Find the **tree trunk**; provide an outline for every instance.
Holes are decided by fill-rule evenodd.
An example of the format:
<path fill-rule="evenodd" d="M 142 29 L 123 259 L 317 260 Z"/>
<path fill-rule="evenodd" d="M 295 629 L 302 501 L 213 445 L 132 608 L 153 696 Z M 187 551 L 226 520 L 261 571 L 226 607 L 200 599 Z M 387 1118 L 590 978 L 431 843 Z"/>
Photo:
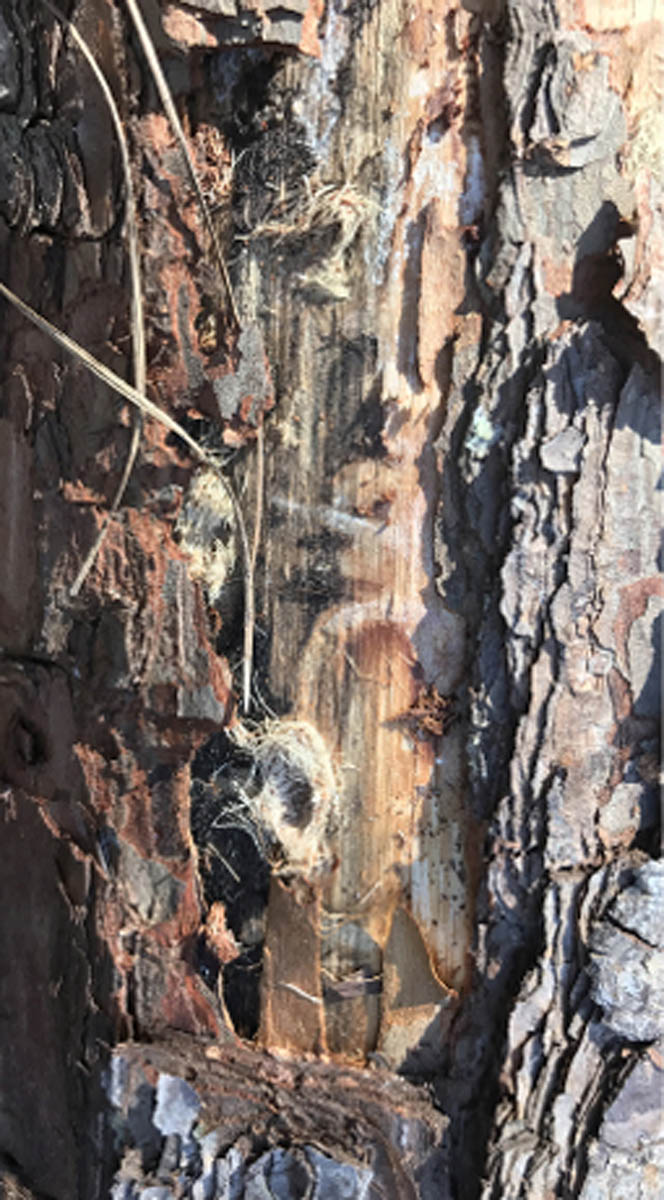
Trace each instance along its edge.
<path fill-rule="evenodd" d="M 439 1197 L 656 1196 L 664 1163 L 656 1137 L 664 1035 L 658 737 L 662 587 L 656 502 L 664 229 L 661 182 L 661 29 L 654 4 L 555 0 L 334 0 L 146 2 L 144 15 L 167 75 L 230 273 L 232 297 L 218 276 L 207 230 L 126 6 L 109 0 L 77 0 L 66 7 L 109 81 L 130 140 L 146 312 L 149 396 L 204 448 L 204 465 L 178 436 L 146 418 L 130 484 L 80 592 L 71 589 L 119 486 L 135 420 L 113 393 L 4 301 L 0 489 L 4 546 L 0 579 L 0 769 L 3 815 L 0 1152 L 6 1194 L 52 1197 Z M 108 105 L 71 35 L 40 0 L 8 0 L 0 14 L 0 278 L 117 374 L 132 379 L 132 336 L 122 168 Z"/>

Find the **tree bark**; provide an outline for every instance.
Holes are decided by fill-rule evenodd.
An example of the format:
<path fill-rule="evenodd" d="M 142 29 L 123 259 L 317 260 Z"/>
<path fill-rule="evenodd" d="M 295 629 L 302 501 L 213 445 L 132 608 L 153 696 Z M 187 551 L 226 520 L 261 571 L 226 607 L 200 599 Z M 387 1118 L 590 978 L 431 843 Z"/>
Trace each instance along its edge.
<path fill-rule="evenodd" d="M 80 595 L 70 590 L 122 476 L 134 420 L 112 393 L 3 302 L 0 626 L 0 768 L 3 814 L 0 1149 L 5 1193 L 59 1199 L 144 1196 L 654 1197 L 663 1166 L 657 1134 L 663 1026 L 658 724 L 662 595 L 657 518 L 662 262 L 660 23 L 653 4 L 570 0 L 294 1 L 188 0 L 144 6 L 230 270 L 239 323 L 216 272 L 204 222 L 125 5 L 107 0 L 77 0 L 66 8 L 106 75 L 130 137 L 147 317 L 149 395 L 215 458 L 203 468 L 178 437 L 146 419 L 131 482 Z M 132 377 L 123 175 L 105 100 L 69 34 L 39 0 L 10 0 L 0 15 L 0 278 L 121 376 Z M 243 647 L 254 643 L 249 712 L 242 707 Z"/>

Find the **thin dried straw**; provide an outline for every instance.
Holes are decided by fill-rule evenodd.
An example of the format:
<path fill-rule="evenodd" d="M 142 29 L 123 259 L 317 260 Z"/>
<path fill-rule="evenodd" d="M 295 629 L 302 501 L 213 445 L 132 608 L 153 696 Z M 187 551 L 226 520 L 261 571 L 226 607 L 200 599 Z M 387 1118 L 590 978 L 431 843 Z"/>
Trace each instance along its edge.
<path fill-rule="evenodd" d="M 231 313 L 237 328 L 241 328 L 241 322 L 228 271 L 214 224 L 211 217 L 188 145 L 168 84 L 137 0 L 124 0 L 133 22 L 165 112 L 186 164 L 213 250 L 219 273 L 225 288 Z M 243 653 L 243 712 L 249 712 L 251 684 L 255 614 L 254 570 L 261 533 L 263 482 L 263 447 L 262 430 L 259 426 L 258 441 L 259 466 L 258 471 L 256 524 L 251 552 L 247 549 L 245 564 L 245 607 Z M 243 544 L 247 541 L 243 522 Z"/>
<path fill-rule="evenodd" d="M 146 344 L 135 199 L 128 146 L 119 112 L 107 79 L 95 59 L 87 43 L 75 26 L 56 5 L 47 0 L 41 0 L 46 8 L 66 27 L 94 74 L 108 108 L 114 127 L 120 151 L 125 189 L 125 227 L 127 235 L 131 285 L 131 323 L 134 385 L 139 393 L 146 391 Z M 100 530 L 77 575 L 71 588 L 71 596 L 78 595 L 95 561 L 108 530 L 111 518 L 121 504 L 139 449 L 142 426 L 142 415 L 136 409 L 130 445 L 121 479 Z"/>
<path fill-rule="evenodd" d="M 230 309 L 237 328 L 241 327 L 241 322 L 234 296 L 227 267 L 212 218 L 202 190 L 188 145 L 171 93 L 149 32 L 146 26 L 137 0 L 124 0 L 135 27 L 166 114 L 183 155 L 213 249 L 218 268 L 226 291 Z"/>
<path fill-rule="evenodd" d="M 179 437 L 188 447 L 197 459 L 214 471 L 228 494 L 236 518 L 241 541 L 245 591 L 245 623 L 249 614 L 254 612 L 252 560 L 243 513 L 231 484 L 220 470 L 216 461 L 176 420 L 88 352 L 73 339 L 58 329 L 28 305 L 0 281 L 0 292 L 13 306 L 61 347 L 80 361 L 99 379 L 142 412 Z M 251 666 L 245 663 L 244 680 L 245 684 L 244 701 L 246 711 L 248 691 L 247 677 L 250 681 Z"/>
<path fill-rule="evenodd" d="M 252 584 L 251 589 L 245 591 L 245 612 L 243 654 L 243 709 L 246 714 L 249 710 L 255 622 L 255 571 L 262 529 L 264 488 L 264 443 L 263 420 L 262 415 L 259 420 L 257 431 L 256 507 L 254 521 L 254 528 L 249 560 L 249 574 Z"/>
<path fill-rule="evenodd" d="M 128 149 L 117 107 L 107 82 L 84 40 L 75 28 L 49 0 L 42 0 L 48 9 L 65 23 L 95 74 L 108 105 L 119 140 L 126 186 L 127 204 L 126 215 L 132 285 L 132 330 L 135 388 L 128 384 L 78 344 L 51 324 L 0 282 L 0 293 L 30 320 L 110 387 L 134 405 L 138 412 L 150 416 L 181 438 L 198 459 L 213 469 L 229 495 L 239 529 L 242 553 L 245 599 L 243 654 L 243 709 L 246 714 L 250 706 L 255 610 L 254 572 L 261 532 L 263 497 L 263 435 L 260 427 L 258 437 L 259 463 L 258 467 L 256 524 L 250 550 L 244 517 L 234 490 L 211 456 L 204 451 L 182 426 L 146 397 L 145 340 L 135 206 Z M 233 318 L 239 329 L 241 323 L 224 257 L 171 94 L 149 33 L 136 0 L 125 0 L 140 40 L 167 116 L 186 163 L 225 289 Z M 72 595 L 77 594 L 90 570 L 105 535 L 110 516 L 120 504 L 138 450 L 141 426 L 140 417 L 134 428 L 127 462 L 109 514 L 72 587 Z"/>

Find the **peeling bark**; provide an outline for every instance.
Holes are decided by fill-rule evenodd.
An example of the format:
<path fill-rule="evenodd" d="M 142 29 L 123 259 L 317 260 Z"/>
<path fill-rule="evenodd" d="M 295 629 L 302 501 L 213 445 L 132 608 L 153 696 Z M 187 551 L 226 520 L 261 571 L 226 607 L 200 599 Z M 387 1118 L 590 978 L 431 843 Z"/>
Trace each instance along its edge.
<path fill-rule="evenodd" d="M 131 137 L 141 233 L 151 395 L 226 465 L 251 534 L 259 522 L 251 716 L 239 717 L 243 604 L 241 545 L 232 505 L 217 476 L 198 467 L 174 436 L 147 422 L 130 487 L 80 597 L 69 591 L 122 474 L 131 423 L 113 396 L 5 307 L 1 396 L 0 753 L 4 840 L 0 1147 L 4 1194 L 69 1198 L 164 1196 L 543 1197 L 656 1196 L 663 1167 L 657 1134 L 663 1028 L 658 724 L 662 588 L 655 497 L 659 475 L 663 214 L 658 152 L 661 25 L 651 4 L 570 0 L 259 4 L 220 0 L 145 5 L 229 262 L 242 320 L 237 330 L 211 265 L 203 222 L 122 4 L 79 0 L 66 6 L 107 75 Z M 121 177 L 109 119 L 95 82 L 56 20 L 35 0 L 10 0 L 0 15 L 0 275 L 15 291 L 123 376 L 131 363 Z"/>

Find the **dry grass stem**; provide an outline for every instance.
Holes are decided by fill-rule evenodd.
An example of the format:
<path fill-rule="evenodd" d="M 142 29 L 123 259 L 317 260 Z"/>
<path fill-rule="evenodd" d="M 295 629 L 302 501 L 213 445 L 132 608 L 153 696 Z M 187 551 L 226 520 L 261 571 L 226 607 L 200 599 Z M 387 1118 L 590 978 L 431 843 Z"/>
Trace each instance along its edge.
<path fill-rule="evenodd" d="M 1 281 L 0 292 L 16 309 L 66 351 L 80 361 L 99 379 L 133 405 L 142 413 L 150 417 L 181 439 L 197 459 L 215 472 L 229 496 L 239 531 L 242 553 L 245 594 L 245 624 L 248 614 L 254 612 L 253 579 L 250 550 L 244 517 L 234 490 L 214 459 L 176 420 L 88 352 L 73 339 L 58 329 L 23 301 Z"/>
<path fill-rule="evenodd" d="M 212 842 L 209 842 L 206 846 L 207 852 L 215 856 L 222 864 L 236 882 L 241 884 L 241 878 L 233 867 Z"/>
<path fill-rule="evenodd" d="M 191 450 L 196 458 L 217 469 L 211 457 L 177 421 L 104 364 L 98 360 L 73 339 L 61 331 L 33 309 L 4 284 L 0 281 L 0 293 L 29 320 L 59 345 L 85 365 L 94 375 L 146 415 L 151 417 L 170 431 L 176 434 Z"/>
<path fill-rule="evenodd" d="M 165 112 L 186 164 L 213 250 L 218 269 L 225 288 L 230 309 L 237 328 L 241 329 L 241 322 L 228 271 L 219 240 L 196 170 L 185 134 L 176 109 L 168 84 L 137 0 L 124 0 L 138 35 Z M 259 468 L 261 479 L 260 485 L 261 497 L 254 536 L 254 548 L 250 554 L 247 546 L 245 558 L 245 617 L 244 622 L 242 703 L 245 714 L 249 711 L 252 668 L 255 613 L 254 571 L 258 541 L 260 537 L 260 511 L 262 504 L 262 468 Z M 242 521 L 241 534 L 244 549 L 246 541 L 246 531 Z M 259 427 L 259 458 L 262 453 L 262 434 Z"/>
<path fill-rule="evenodd" d="M 167 82 L 137 0 L 124 0 L 135 27 L 166 114 L 185 161 L 211 243 L 221 278 L 225 287 L 229 304 L 234 321 L 238 328 L 242 325 L 233 292 L 227 267 L 210 213 L 193 161 L 185 135 Z"/>
<path fill-rule="evenodd" d="M 320 1006 L 322 1003 L 322 998 L 312 995 L 297 985 L 287 982 L 278 982 L 277 986 L 290 992 L 311 1003 Z"/>
<path fill-rule="evenodd" d="M 256 500 L 254 526 L 249 565 L 252 586 L 245 598 L 245 613 L 243 659 L 243 710 L 245 714 L 249 712 L 255 623 L 255 570 L 262 529 L 264 492 L 264 444 L 263 421 L 261 417 L 258 425 L 257 438 Z"/>
<path fill-rule="evenodd" d="M 42 0 L 47 9 L 66 26 L 96 77 L 107 104 L 118 139 L 126 192 L 126 224 L 131 282 L 131 315 L 134 386 L 127 383 L 67 335 L 60 331 L 0 282 L 0 293 L 42 331 L 134 407 L 136 416 L 127 460 L 109 512 L 71 588 L 71 595 L 78 595 L 95 560 L 107 531 L 110 518 L 120 505 L 139 449 L 142 414 L 150 417 L 178 436 L 198 459 L 213 470 L 229 496 L 240 537 L 244 584 L 245 613 L 244 622 L 242 702 L 245 714 L 249 710 L 251 685 L 255 615 L 254 573 L 261 533 L 263 501 L 263 435 L 261 426 L 258 433 L 258 469 L 255 529 L 250 548 L 243 514 L 234 490 L 212 455 L 208 454 L 183 427 L 146 396 L 146 351 L 135 200 L 128 147 L 118 109 L 107 81 L 81 34 L 51 0 Z M 138 4 L 135 0 L 125 0 L 140 40 L 164 108 L 186 163 L 227 295 L 232 316 L 239 329 L 241 324 L 227 268 L 210 214 L 169 88 Z"/>
<path fill-rule="evenodd" d="M 75 26 L 51 0 L 41 0 L 46 8 L 66 27 L 94 74 L 109 110 L 120 150 L 125 189 L 125 223 L 127 235 L 131 285 L 131 323 L 134 384 L 138 392 L 144 393 L 146 389 L 146 344 L 135 199 L 128 146 L 119 112 L 106 77 L 96 61 L 87 43 Z M 71 589 L 71 596 L 78 595 L 95 561 L 107 532 L 111 517 L 120 506 L 138 453 L 142 426 L 141 413 L 135 410 L 130 446 L 121 479 L 101 528 L 76 577 Z"/>

